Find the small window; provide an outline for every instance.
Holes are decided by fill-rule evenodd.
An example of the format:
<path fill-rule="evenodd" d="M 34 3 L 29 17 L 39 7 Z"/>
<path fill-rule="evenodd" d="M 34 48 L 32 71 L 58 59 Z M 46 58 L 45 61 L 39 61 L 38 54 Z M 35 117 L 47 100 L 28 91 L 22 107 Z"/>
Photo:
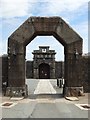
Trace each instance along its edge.
<path fill-rule="evenodd" d="M 47 55 L 45 55 L 45 58 L 47 58 Z"/>
<path fill-rule="evenodd" d="M 49 58 L 51 58 L 51 55 L 49 55 Z"/>
<path fill-rule="evenodd" d="M 37 55 L 37 58 L 41 57 L 39 56 L 41 55 Z"/>
<path fill-rule="evenodd" d="M 41 55 L 41 58 L 43 58 L 43 55 Z"/>

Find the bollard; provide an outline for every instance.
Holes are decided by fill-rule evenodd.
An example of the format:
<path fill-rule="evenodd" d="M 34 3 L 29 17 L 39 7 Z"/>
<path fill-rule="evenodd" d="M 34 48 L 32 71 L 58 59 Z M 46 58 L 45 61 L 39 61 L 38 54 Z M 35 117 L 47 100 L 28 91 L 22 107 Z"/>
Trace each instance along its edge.
<path fill-rule="evenodd" d="M 57 86 L 59 86 L 59 79 L 57 79 Z"/>
<path fill-rule="evenodd" d="M 63 82 L 62 79 L 59 79 L 59 88 L 63 88 L 62 87 Z"/>

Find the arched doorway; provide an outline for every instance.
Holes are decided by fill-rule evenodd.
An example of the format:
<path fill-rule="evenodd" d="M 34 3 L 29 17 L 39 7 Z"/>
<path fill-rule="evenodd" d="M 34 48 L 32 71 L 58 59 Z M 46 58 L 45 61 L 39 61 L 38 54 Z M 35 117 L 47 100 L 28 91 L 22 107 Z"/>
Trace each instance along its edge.
<path fill-rule="evenodd" d="M 48 64 L 44 63 L 43 63 L 39 65 L 39 78 L 42 79 L 50 79 L 50 66 Z"/>

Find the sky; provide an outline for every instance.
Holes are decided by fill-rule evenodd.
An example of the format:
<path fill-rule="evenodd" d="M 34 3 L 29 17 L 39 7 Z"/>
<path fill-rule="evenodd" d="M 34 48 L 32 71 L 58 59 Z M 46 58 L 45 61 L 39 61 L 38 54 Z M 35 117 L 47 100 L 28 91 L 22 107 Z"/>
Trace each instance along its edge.
<path fill-rule="evenodd" d="M 89 0 L 0 0 L 0 55 L 7 54 L 7 47 L 8 37 L 24 22 L 31 16 L 42 16 L 47 17 L 54 16 L 58 16 L 62 18 L 68 24 L 83 38 L 83 54 L 86 53 L 90 52 L 90 51 L 88 48 L 88 22 L 90 17 L 88 17 L 88 14 L 90 10 L 88 6 L 88 4 Z M 37 36 L 26 48 L 26 59 L 32 60 L 33 58 L 32 54 L 33 50 L 37 50 L 39 45 L 40 46 L 44 45 L 46 46 L 50 46 L 50 49 L 55 50 L 57 54 L 56 55 L 56 59 L 57 61 L 62 60 L 64 60 L 64 47 L 52 36 Z"/>

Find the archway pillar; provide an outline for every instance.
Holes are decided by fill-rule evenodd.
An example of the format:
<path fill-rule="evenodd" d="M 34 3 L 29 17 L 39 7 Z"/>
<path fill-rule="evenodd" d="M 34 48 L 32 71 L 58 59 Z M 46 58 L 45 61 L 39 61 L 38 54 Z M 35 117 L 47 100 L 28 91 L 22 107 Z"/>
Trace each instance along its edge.
<path fill-rule="evenodd" d="M 79 91 L 83 92 L 82 82 L 82 78 L 81 71 L 82 73 L 81 64 L 82 54 L 82 50 L 79 46 L 79 44 L 76 44 L 76 43 L 72 45 L 72 48 L 71 45 L 68 45 L 65 51 L 65 90 L 64 92 L 65 96 L 79 96 L 77 95 L 81 92 Z M 80 44 L 82 44 L 81 42 Z"/>
<path fill-rule="evenodd" d="M 18 43 L 20 44 L 17 43 L 17 45 L 14 41 L 15 48 L 17 49 L 13 49 L 11 45 L 10 44 L 10 49 L 8 51 L 8 86 L 6 91 L 6 95 L 9 96 L 26 96 L 27 94 L 27 86 L 25 84 L 25 50 L 22 44 Z"/>

